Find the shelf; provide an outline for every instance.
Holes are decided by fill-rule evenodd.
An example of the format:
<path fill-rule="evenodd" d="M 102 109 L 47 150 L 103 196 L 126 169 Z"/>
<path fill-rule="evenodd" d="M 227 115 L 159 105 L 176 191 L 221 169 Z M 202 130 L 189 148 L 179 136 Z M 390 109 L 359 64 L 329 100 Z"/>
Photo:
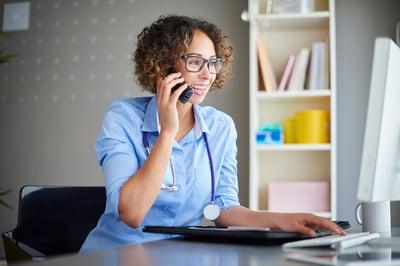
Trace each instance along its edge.
<path fill-rule="evenodd" d="M 330 151 L 332 145 L 328 144 L 274 144 L 257 144 L 256 147 L 257 151 Z"/>
<path fill-rule="evenodd" d="M 337 211 L 336 201 L 337 197 L 337 137 L 336 68 L 335 0 L 320 0 L 315 7 L 315 11 L 304 13 L 288 13 L 258 14 L 261 0 L 249 0 L 249 33 L 250 38 L 249 47 L 249 154 L 251 159 L 249 163 L 249 207 L 258 210 L 267 210 L 268 204 L 268 183 L 272 181 L 299 180 L 325 180 L 329 182 L 329 206 L 323 212 L 313 211 L 307 212 L 323 217 L 335 220 Z M 302 48 L 308 48 L 312 50 L 313 43 L 320 40 L 326 41 L 328 56 L 328 68 L 323 68 L 324 72 L 329 71 L 329 80 L 327 84 L 320 86 L 318 90 L 295 90 L 269 91 L 261 90 L 261 79 L 259 61 L 258 40 L 265 40 L 268 44 L 271 67 L 275 70 L 275 74 L 282 73 L 287 63 L 288 56 L 292 54 L 297 55 Z M 264 124 L 275 123 L 283 124 L 287 119 L 294 118 L 297 113 L 306 110 L 323 110 L 329 113 L 329 143 L 262 144 L 256 142 L 256 134 Z M 305 83 L 303 88 L 308 88 Z M 310 78 L 306 75 L 305 80 Z"/>
<path fill-rule="evenodd" d="M 327 89 L 323 89 L 325 90 L 312 90 L 290 91 L 275 91 L 271 92 L 259 91 L 256 94 L 257 99 L 264 100 L 275 100 L 296 99 L 303 100 L 309 98 L 323 98 L 330 97 L 331 95 L 331 90 Z"/>
<path fill-rule="evenodd" d="M 329 29 L 329 21 L 330 13 L 327 11 L 319 11 L 317 12 L 306 13 L 284 14 L 274 14 L 256 15 L 255 19 L 259 27 L 264 28 L 268 30 L 276 30 L 293 29 L 291 30 L 306 29 L 308 30 L 313 29 Z"/>

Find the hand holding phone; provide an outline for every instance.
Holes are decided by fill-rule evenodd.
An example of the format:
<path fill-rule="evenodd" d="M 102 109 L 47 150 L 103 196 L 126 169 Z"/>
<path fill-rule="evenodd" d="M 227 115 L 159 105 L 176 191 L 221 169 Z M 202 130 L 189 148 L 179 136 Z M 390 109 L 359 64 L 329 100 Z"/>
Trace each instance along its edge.
<path fill-rule="evenodd" d="M 182 103 L 184 103 L 188 102 L 193 94 L 193 90 L 188 84 L 188 87 L 183 91 L 179 97 L 179 101 Z M 180 87 L 180 86 L 185 83 L 180 83 L 176 85 L 171 89 L 171 92 L 173 92 Z M 169 74 L 176 72 L 172 69 L 173 70 L 170 70 Z"/>
<path fill-rule="evenodd" d="M 193 93 L 193 89 L 188 85 L 188 87 L 183 91 L 179 97 L 179 101 L 183 103 L 185 103 L 189 101 Z M 175 85 L 171 90 L 172 92 L 179 88 L 183 83 L 182 83 Z"/>

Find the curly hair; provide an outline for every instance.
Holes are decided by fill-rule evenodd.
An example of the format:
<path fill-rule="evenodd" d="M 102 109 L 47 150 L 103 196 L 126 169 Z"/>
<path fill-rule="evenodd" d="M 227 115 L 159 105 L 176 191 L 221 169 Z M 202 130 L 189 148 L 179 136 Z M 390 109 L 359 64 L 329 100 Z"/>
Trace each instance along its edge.
<path fill-rule="evenodd" d="M 157 21 L 146 27 L 139 34 L 137 38 L 136 49 L 132 56 L 132 60 L 135 65 L 134 72 L 138 82 L 145 90 L 156 93 L 157 79 L 164 77 L 169 74 L 169 71 L 187 50 L 193 39 L 194 31 L 199 30 L 205 33 L 213 42 L 216 52 L 216 56 L 224 60 L 224 68 L 217 75 L 211 89 L 222 89 L 225 82 L 231 74 L 231 63 L 233 59 L 232 47 L 231 47 L 227 36 L 215 25 L 206 21 L 185 16 L 169 15 L 167 16 L 160 16 Z"/>

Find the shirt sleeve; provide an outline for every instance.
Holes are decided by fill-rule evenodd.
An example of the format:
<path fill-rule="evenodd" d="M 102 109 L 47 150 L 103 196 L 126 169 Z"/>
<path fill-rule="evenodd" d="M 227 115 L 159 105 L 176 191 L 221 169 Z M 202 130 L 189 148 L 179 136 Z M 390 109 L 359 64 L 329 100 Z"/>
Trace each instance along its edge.
<path fill-rule="evenodd" d="M 135 150 L 132 142 L 127 134 L 131 129 L 125 128 L 132 123 L 128 123 L 122 107 L 113 105 L 109 108 L 105 116 L 99 133 L 95 143 L 95 149 L 98 161 L 102 168 L 105 181 L 105 185 L 108 203 L 116 217 L 119 217 L 119 213 L 118 209 L 120 190 L 125 181 L 137 171 L 139 165 Z"/>
<path fill-rule="evenodd" d="M 238 192 L 237 165 L 237 134 L 236 129 L 234 123 L 231 118 L 229 121 L 229 132 L 228 137 L 226 143 L 227 149 L 224 156 L 221 169 L 220 176 L 216 189 L 216 195 L 215 199 L 216 203 L 222 210 L 230 208 L 235 206 L 239 206 L 240 204 L 238 196 Z"/>

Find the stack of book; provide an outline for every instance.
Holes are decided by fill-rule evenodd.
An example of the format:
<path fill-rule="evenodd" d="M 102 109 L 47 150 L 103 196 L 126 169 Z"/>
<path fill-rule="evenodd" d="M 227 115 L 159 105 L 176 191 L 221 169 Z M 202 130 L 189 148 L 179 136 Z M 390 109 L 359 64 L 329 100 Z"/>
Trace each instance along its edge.
<path fill-rule="evenodd" d="M 279 83 L 275 73 L 271 61 L 271 53 L 265 40 L 259 38 L 258 43 L 258 54 L 261 83 L 261 90 L 270 91 L 283 91 L 287 90 L 291 91 L 298 90 L 310 90 L 329 89 L 329 53 L 326 41 L 317 41 L 313 43 L 311 48 L 301 48 L 297 54 L 290 54 L 287 59 L 280 76 Z"/>

